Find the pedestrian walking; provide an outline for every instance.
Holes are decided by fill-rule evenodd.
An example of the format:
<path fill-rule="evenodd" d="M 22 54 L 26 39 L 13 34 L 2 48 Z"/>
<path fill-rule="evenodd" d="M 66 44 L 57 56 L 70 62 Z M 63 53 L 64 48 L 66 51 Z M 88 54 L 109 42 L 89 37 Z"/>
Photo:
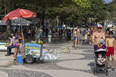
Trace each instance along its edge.
<path fill-rule="evenodd" d="M 71 34 L 72 34 L 70 29 L 68 35 L 69 40 L 71 40 Z"/>
<path fill-rule="evenodd" d="M 77 33 L 77 28 L 75 28 L 73 32 L 73 41 L 74 39 L 73 48 L 74 46 L 76 50 L 77 47 L 77 42 L 78 38 Z"/>
<path fill-rule="evenodd" d="M 48 32 L 49 32 L 48 28 L 46 28 L 46 39 L 48 36 Z"/>
<path fill-rule="evenodd" d="M 87 29 L 87 41 L 89 44 L 90 38 L 90 30 Z"/>
<path fill-rule="evenodd" d="M 92 37 L 93 31 L 90 27 L 90 44 L 92 44 Z"/>
<path fill-rule="evenodd" d="M 67 42 L 69 39 L 69 35 L 68 37 L 69 33 L 69 30 L 67 28 Z"/>
<path fill-rule="evenodd" d="M 77 30 L 77 38 L 78 36 L 77 45 L 79 42 L 80 30 L 79 31 L 78 26 L 76 26 Z"/>
<path fill-rule="evenodd" d="M 67 39 L 67 31 L 65 29 L 65 39 Z"/>
<path fill-rule="evenodd" d="M 84 30 L 82 34 L 83 36 L 83 43 L 85 43 L 85 37 L 86 31 Z"/>

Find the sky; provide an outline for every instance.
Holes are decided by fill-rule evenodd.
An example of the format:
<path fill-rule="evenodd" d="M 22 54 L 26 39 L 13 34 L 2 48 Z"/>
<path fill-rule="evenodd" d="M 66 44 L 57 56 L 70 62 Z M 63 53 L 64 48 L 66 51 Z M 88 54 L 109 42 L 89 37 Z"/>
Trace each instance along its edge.
<path fill-rule="evenodd" d="M 106 3 L 108 3 L 112 1 L 113 0 L 105 0 Z"/>

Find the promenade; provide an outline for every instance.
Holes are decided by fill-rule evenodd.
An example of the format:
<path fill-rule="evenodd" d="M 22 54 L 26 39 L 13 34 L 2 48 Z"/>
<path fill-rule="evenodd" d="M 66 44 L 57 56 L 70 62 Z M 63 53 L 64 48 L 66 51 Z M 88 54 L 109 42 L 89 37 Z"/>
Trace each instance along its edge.
<path fill-rule="evenodd" d="M 15 65 L 12 63 L 13 59 L 13 55 L 9 56 L 3 56 L 7 53 L 5 52 L 0 52 L 0 77 L 111 77 L 116 77 L 116 73 L 115 71 L 111 71 L 111 69 L 108 70 L 110 75 L 106 76 L 102 70 L 100 72 L 100 69 L 96 75 L 94 75 L 92 70 L 93 70 L 94 61 L 93 50 L 93 45 L 82 45 L 80 41 L 79 46 L 80 47 L 76 49 L 72 47 L 72 40 L 67 42 L 66 40 L 60 39 L 54 39 L 52 43 L 45 43 L 43 46 L 43 48 L 64 48 L 69 47 L 69 48 L 71 52 L 70 54 L 59 54 L 59 60 L 53 60 L 45 61 L 42 63 L 36 63 L 38 62 L 31 64 Z M 115 69 L 116 67 L 116 56 L 115 58 Z M 111 66 L 111 60 L 110 62 L 110 68 Z"/>

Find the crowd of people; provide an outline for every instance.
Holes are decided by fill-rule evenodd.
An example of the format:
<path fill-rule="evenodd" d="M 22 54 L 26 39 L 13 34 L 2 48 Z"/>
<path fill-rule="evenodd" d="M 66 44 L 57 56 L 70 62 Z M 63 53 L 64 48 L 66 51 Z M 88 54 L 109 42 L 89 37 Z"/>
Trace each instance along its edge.
<path fill-rule="evenodd" d="M 82 32 L 83 37 L 84 41 L 83 39 L 84 43 L 87 43 L 92 44 L 92 40 L 91 42 L 92 38 L 92 34 L 97 31 L 94 29 L 93 31 L 90 27 L 90 31 L 88 28 Z"/>
<path fill-rule="evenodd" d="M 6 33 L 7 32 L 0 32 L 0 37 L 5 37 Z"/>
<path fill-rule="evenodd" d="M 69 29 L 53 29 L 55 28 L 51 29 L 50 28 L 50 32 L 47 27 L 46 30 L 46 35 L 45 33 L 47 39 L 49 32 L 50 34 L 51 36 L 52 34 L 52 38 L 62 38 L 67 40 L 67 41 L 71 40 L 71 38 L 73 30 Z"/>
<path fill-rule="evenodd" d="M 83 37 L 85 40 L 85 42 L 89 42 L 87 41 L 91 40 L 90 42 L 94 44 L 94 48 L 95 50 L 95 46 L 99 44 L 101 39 L 103 41 L 105 42 L 105 47 L 106 45 L 107 52 L 106 56 L 108 57 L 107 60 L 107 66 L 109 69 L 109 65 L 110 53 L 112 57 L 112 70 L 114 70 L 114 53 L 115 39 L 111 36 L 113 36 L 113 32 L 111 30 L 109 33 L 109 38 L 106 39 L 105 37 L 105 33 L 103 31 L 102 33 L 102 29 L 101 31 L 102 27 L 98 27 L 97 30 L 93 30 L 91 29 L 89 30 L 87 29 L 82 32 Z M 56 37 L 66 39 L 67 41 L 71 39 L 73 37 L 74 42 L 73 43 L 73 48 L 74 46 L 76 50 L 77 46 L 78 42 L 79 44 L 80 29 L 79 31 L 78 27 L 77 25 L 75 29 L 74 27 L 74 30 L 65 29 L 57 30 L 51 29 L 51 32 L 50 32 L 52 36 L 52 37 Z M 20 52 L 20 46 L 23 45 L 24 38 L 22 34 L 22 32 L 23 31 L 19 30 L 14 34 L 16 35 L 12 34 L 9 36 L 10 42 L 10 43 L 7 47 L 7 54 L 4 56 L 10 56 L 11 54 L 11 49 L 14 48 L 15 48 L 14 57 L 14 61 L 16 61 L 17 57 L 17 52 Z M 34 38 L 35 30 L 33 29 L 28 28 L 30 29 L 25 30 L 28 34 L 28 41 L 32 40 L 30 39 L 32 35 Z M 102 54 L 98 54 L 98 58 L 100 58 L 96 61 L 101 65 L 101 62 L 105 62 L 106 59 L 102 57 Z M 45 31 L 48 32 L 50 31 Z M 47 35 L 46 36 L 47 38 Z"/>

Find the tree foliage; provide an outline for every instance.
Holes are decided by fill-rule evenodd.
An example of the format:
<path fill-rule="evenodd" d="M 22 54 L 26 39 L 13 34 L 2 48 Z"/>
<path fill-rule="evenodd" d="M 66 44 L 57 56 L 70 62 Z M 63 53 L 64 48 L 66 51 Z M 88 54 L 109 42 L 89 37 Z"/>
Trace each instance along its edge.
<path fill-rule="evenodd" d="M 64 22 L 65 23 L 80 23 L 84 22 L 87 23 L 87 20 L 91 17 L 95 18 L 97 20 L 95 21 L 100 21 L 104 20 L 106 13 L 106 11 L 110 11 L 115 10 L 116 6 L 115 2 L 116 0 L 114 0 L 114 4 L 112 4 L 113 2 L 110 4 L 104 4 L 104 1 L 102 0 L 0 0 L 0 6 L 1 10 L 0 11 L 1 13 L 4 12 L 5 9 L 7 9 L 7 14 L 10 11 L 14 10 L 18 8 L 21 8 L 30 10 L 37 13 L 37 16 L 41 19 L 42 23 L 42 27 L 44 24 L 44 18 L 48 18 L 52 20 L 56 19 L 56 16 L 58 16 L 61 24 Z M 9 5 L 10 4 L 12 5 Z"/>
<path fill-rule="evenodd" d="M 107 12 L 107 15 L 105 16 L 106 20 L 113 21 L 111 22 L 116 22 L 116 0 L 113 0 L 113 1 L 107 4 L 107 5 L 109 9 Z"/>

